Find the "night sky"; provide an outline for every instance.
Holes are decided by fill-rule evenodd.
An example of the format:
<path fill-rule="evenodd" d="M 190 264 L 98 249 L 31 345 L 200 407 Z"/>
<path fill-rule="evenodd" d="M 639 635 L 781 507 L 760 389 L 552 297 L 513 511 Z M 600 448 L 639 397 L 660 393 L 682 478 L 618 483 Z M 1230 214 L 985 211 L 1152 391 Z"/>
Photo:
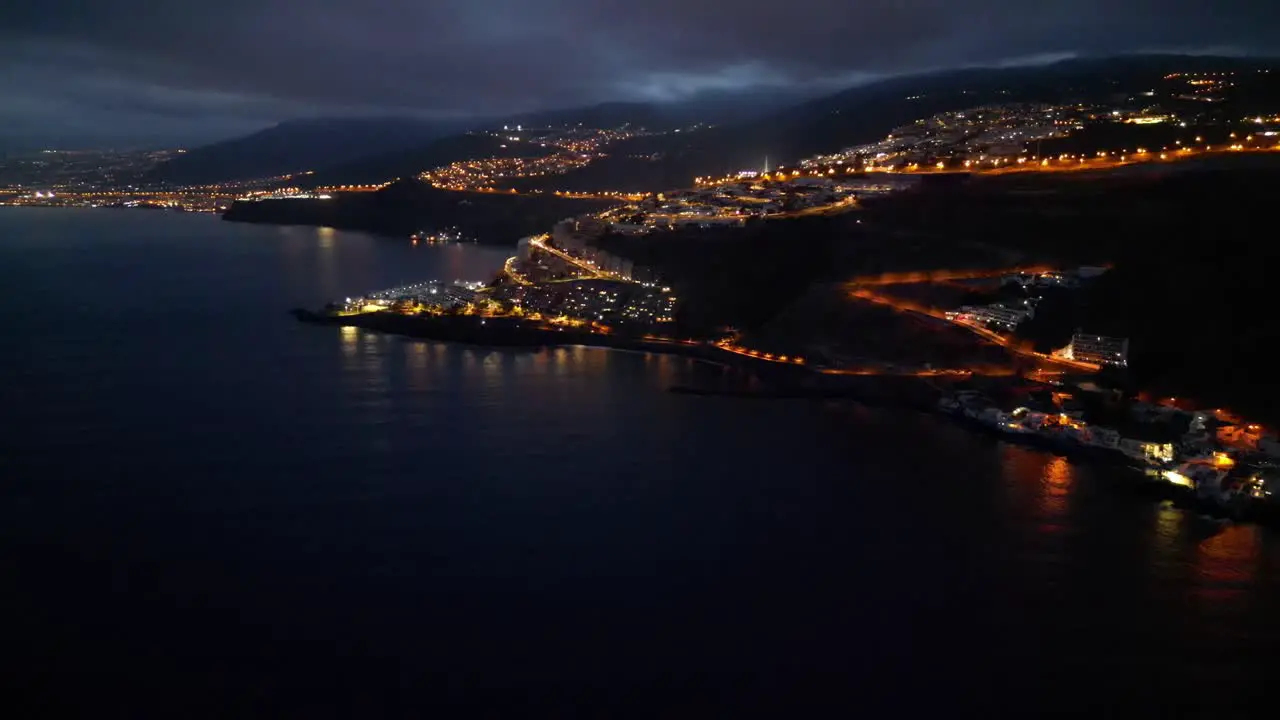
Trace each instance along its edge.
<path fill-rule="evenodd" d="M 815 92 L 847 86 L 885 75 L 946 67 L 1047 61 L 1064 57 L 1150 51 L 1182 51 L 1231 54 L 1280 54 L 1280 1 L 1256 0 L 801 0 L 782 2 L 695 0 L 240 0 L 16 0 L 0 6 L 0 136 L 75 139 L 85 142 L 205 139 L 242 133 L 292 117 L 338 114 L 486 115 L 570 106 L 609 100 L 677 99 L 704 91 L 783 86 Z"/>

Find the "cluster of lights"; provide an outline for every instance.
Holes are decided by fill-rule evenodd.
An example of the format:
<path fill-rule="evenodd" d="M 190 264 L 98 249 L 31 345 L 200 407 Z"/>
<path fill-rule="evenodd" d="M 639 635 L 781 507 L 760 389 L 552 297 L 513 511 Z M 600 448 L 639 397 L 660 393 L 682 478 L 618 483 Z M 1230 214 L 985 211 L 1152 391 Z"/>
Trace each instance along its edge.
<path fill-rule="evenodd" d="M 462 161 L 425 171 L 419 175 L 420 179 L 440 189 L 456 191 L 516 193 L 514 189 L 499 189 L 494 185 L 499 181 L 512 179 L 561 175 L 583 167 L 604 156 L 602 149 L 610 144 L 635 135 L 624 131 L 591 129 L 530 139 L 524 142 L 555 150 L 549 154 L 526 157 L 495 157 Z M 522 141 L 519 136 L 492 134 L 497 138 L 511 142 Z M 609 195 L 602 193 L 591 193 L 593 197 Z"/>
<path fill-rule="evenodd" d="M 745 347 L 726 340 L 717 342 L 716 346 L 725 351 L 766 361 L 784 364 L 805 365 L 806 361 L 803 357 L 769 353 L 761 350 Z"/>

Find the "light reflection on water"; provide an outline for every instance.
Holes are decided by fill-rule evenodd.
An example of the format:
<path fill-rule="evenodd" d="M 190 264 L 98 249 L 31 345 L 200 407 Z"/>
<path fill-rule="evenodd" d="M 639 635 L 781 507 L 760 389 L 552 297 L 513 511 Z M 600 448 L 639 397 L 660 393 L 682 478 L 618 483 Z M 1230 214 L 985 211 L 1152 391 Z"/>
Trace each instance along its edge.
<path fill-rule="evenodd" d="M 344 358 L 349 362 L 353 361 L 359 353 L 359 343 L 360 329 L 353 326 L 342 326 L 340 329 L 341 347 Z"/>
<path fill-rule="evenodd" d="M 1207 605 L 1240 602 L 1256 580 L 1261 560 L 1261 529 L 1251 525 L 1228 525 L 1209 537 L 1196 543 L 1192 559 L 1192 596 L 1198 601 Z"/>
<path fill-rule="evenodd" d="M 1067 515 L 1069 508 L 1069 498 L 1075 481 L 1073 465 L 1064 457 L 1054 455 L 1045 464 L 1041 475 L 1039 512 L 1044 521 L 1042 528 L 1049 532 L 1056 532 L 1062 530 L 1064 526 L 1057 522 Z"/>
<path fill-rule="evenodd" d="M 430 388 L 431 368 L 433 361 L 430 351 L 430 344 L 423 342 L 404 342 L 404 347 L 408 389 L 417 392 L 427 392 Z"/>

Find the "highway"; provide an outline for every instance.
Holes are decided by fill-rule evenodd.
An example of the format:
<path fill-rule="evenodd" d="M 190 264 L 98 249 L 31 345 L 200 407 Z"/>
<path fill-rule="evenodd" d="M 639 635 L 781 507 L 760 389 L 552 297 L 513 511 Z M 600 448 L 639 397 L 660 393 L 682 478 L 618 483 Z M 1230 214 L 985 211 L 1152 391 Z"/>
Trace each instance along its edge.
<path fill-rule="evenodd" d="M 779 213 L 765 217 L 770 219 L 791 218 L 817 216 L 834 215 L 858 208 L 856 197 L 850 196 L 842 200 L 831 204 L 811 207 L 799 210 Z"/>
<path fill-rule="evenodd" d="M 546 240 L 551 236 L 545 234 L 530 237 L 530 245 L 541 251 L 548 253 L 585 272 L 596 278 L 607 277 L 603 273 L 592 265 L 547 244 Z"/>
<path fill-rule="evenodd" d="M 503 271 L 506 275 L 519 285 L 534 285 L 524 275 L 515 269 L 515 265 L 518 261 L 518 256 L 511 256 L 504 262 Z"/>
<path fill-rule="evenodd" d="M 977 175 L 998 175 L 1012 173 L 1053 173 L 1104 170 L 1143 164 L 1173 163 L 1187 159 L 1250 153 L 1259 154 L 1280 152 L 1280 144 L 1268 144 L 1273 138 L 1263 139 L 1251 136 L 1231 143 L 1215 146 L 1205 144 L 1165 147 L 1160 150 L 1139 149 L 1135 152 L 1103 152 L 1091 154 L 1065 154 L 1044 158 L 1025 157 L 1012 160 L 1002 159 L 986 161 L 991 167 L 982 167 L 980 162 L 970 160 L 958 165 L 930 166 L 909 166 L 904 168 L 868 166 L 861 169 L 850 167 L 839 167 L 839 173 L 869 172 L 904 175 L 926 175 L 965 172 Z M 823 175 L 826 168 L 820 167 L 810 171 L 810 175 Z"/>
<path fill-rule="evenodd" d="M 887 273 L 855 277 L 845 283 L 852 288 L 867 286 L 941 282 L 963 280 L 988 279 L 1023 273 L 1030 274 L 1039 274 L 1057 271 L 1049 266 L 1024 266 L 1018 267 L 979 270 L 971 269 L 944 269 Z"/>
<path fill-rule="evenodd" d="M 957 321 L 947 317 L 942 311 L 915 303 L 877 293 L 864 287 L 851 290 L 851 296 L 857 299 L 885 306 L 900 312 L 919 314 L 941 320 L 970 332 L 991 343 L 1004 348 L 1018 355 L 1070 368 L 1077 371 L 1096 372 L 1101 368 L 1091 363 L 1067 360 L 1038 352 L 1014 343 L 1011 338 L 999 334 L 981 326 Z"/>
<path fill-rule="evenodd" d="M 547 244 L 546 240 L 551 236 L 545 234 L 537 236 L 530 237 L 530 245 L 541 251 L 548 253 L 583 271 L 595 279 L 606 279 L 621 282 L 636 282 L 631 280 L 619 277 L 610 272 L 601 270 L 592 263 L 578 258 Z"/>
<path fill-rule="evenodd" d="M 791 357 L 784 355 L 776 355 L 740 346 L 725 342 L 713 344 L 716 347 L 727 352 L 748 357 L 755 359 L 782 364 L 805 365 L 805 359 L 801 357 Z"/>

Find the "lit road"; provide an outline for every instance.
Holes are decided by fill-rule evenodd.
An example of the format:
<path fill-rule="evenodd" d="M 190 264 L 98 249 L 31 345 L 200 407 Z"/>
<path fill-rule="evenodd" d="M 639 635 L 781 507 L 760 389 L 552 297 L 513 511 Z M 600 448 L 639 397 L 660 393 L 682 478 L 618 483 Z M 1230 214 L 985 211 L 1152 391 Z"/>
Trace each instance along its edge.
<path fill-rule="evenodd" d="M 834 215 L 857 208 L 856 198 L 852 196 L 832 204 L 805 208 L 800 210 L 775 214 L 767 217 L 772 218 L 791 218 L 830 215 Z"/>
<path fill-rule="evenodd" d="M 530 245 L 542 251 L 554 256 L 579 269 L 590 274 L 594 277 L 604 277 L 604 274 L 592 265 L 586 262 L 547 244 L 546 241 L 549 237 L 549 235 L 544 234 L 537 236 L 530 237 Z"/>
<path fill-rule="evenodd" d="M 577 258 L 547 244 L 546 240 L 549 236 L 545 234 L 530 238 L 530 245 L 542 251 L 552 255 L 587 273 L 593 278 L 615 280 L 621 282 L 635 282 L 623 278 L 617 277 L 612 273 L 600 270 L 593 263 Z"/>
<path fill-rule="evenodd" d="M 995 175 L 1013 173 L 1046 173 L 1076 172 L 1113 169 L 1142 164 L 1174 163 L 1185 159 L 1242 154 L 1260 154 L 1280 152 L 1280 144 L 1266 144 L 1274 138 L 1259 139 L 1251 137 L 1226 144 L 1214 145 L 1201 144 L 1167 147 L 1157 150 L 1140 149 L 1135 152 L 1104 152 L 1091 154 L 1063 154 L 1051 157 L 988 160 L 984 162 L 972 161 L 942 166 L 910 166 L 902 168 L 868 166 L 863 168 L 841 167 L 839 173 L 869 172 L 904 175 L 926 175 L 965 172 L 977 175 Z M 820 176 L 827 174 L 822 168 L 809 171 L 809 175 Z"/>
<path fill-rule="evenodd" d="M 1112 169 L 1140 164 L 1172 163 L 1186 159 L 1245 153 L 1271 153 L 1280 151 L 1280 144 L 1268 147 L 1241 143 L 1216 146 L 1203 145 L 1168 148 L 1161 151 L 1142 151 L 1126 154 L 1114 153 L 1091 156 L 1067 155 L 986 169 L 976 170 L 979 174 L 990 175 L 1023 172 L 1074 172 Z"/>
<path fill-rule="evenodd" d="M 1051 356 L 1014 343 L 1011 338 L 1001 335 L 982 326 L 961 322 L 949 318 L 939 310 L 908 301 L 883 295 L 864 288 L 857 288 L 851 291 L 851 297 L 891 308 L 899 312 L 919 314 L 938 319 L 966 330 L 993 344 L 1000 346 L 1018 355 L 1071 368 L 1078 371 L 1095 372 L 1101 368 L 1091 363 L 1067 360 Z"/>
<path fill-rule="evenodd" d="M 503 267 L 503 271 L 506 275 L 519 285 L 532 285 L 533 283 L 522 274 L 515 269 L 515 265 L 519 257 L 513 256 L 506 260 Z"/>
<path fill-rule="evenodd" d="M 1036 275 L 1056 271 L 1056 269 L 1046 266 L 1024 266 L 1016 267 L 978 270 L 968 269 L 945 269 L 889 273 L 856 277 L 846 282 L 849 287 L 854 288 L 865 286 L 943 282 L 961 280 L 988 279 L 1023 273 Z"/>
<path fill-rule="evenodd" d="M 801 357 L 791 357 L 784 355 L 776 355 L 728 343 L 717 343 L 713 345 L 723 351 L 755 359 L 782 364 L 805 365 L 805 360 Z"/>

